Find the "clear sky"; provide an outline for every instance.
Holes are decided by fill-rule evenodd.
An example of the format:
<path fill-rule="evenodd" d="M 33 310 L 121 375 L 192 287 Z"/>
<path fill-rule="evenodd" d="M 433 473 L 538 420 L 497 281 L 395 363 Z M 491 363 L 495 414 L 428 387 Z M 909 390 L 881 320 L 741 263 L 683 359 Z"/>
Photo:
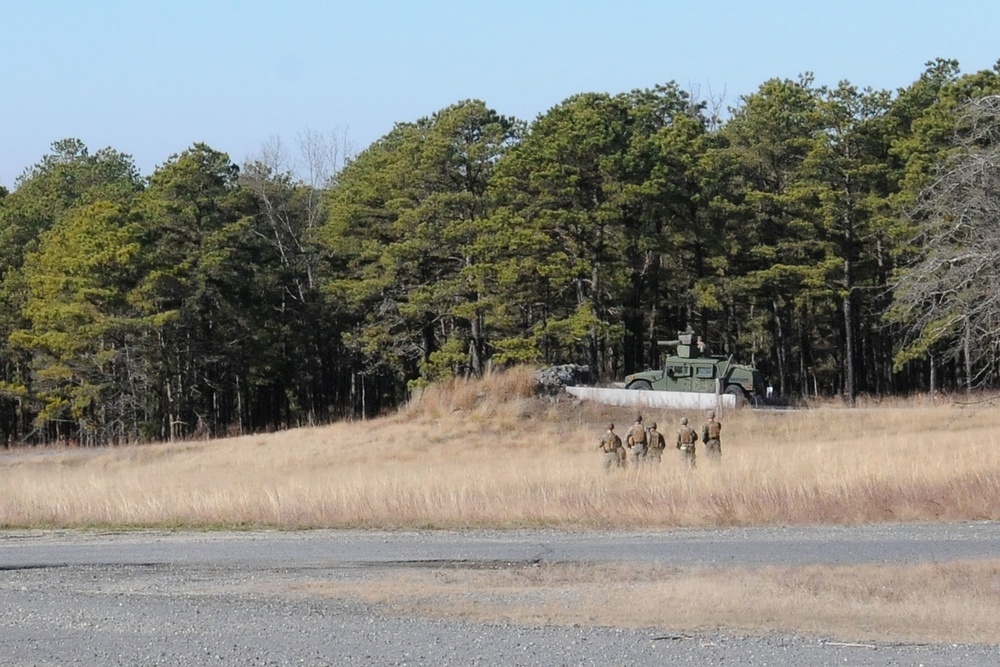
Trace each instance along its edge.
<path fill-rule="evenodd" d="M 12 187 L 17 176 L 47 153 L 52 142 L 69 137 L 81 138 L 92 152 L 107 146 L 132 155 L 144 175 L 196 142 L 204 142 L 241 163 L 274 136 L 291 146 L 303 132 L 345 135 L 357 152 L 389 131 L 396 122 L 416 120 L 463 99 L 480 98 L 497 111 L 530 121 L 572 94 L 594 91 L 616 93 L 673 81 L 705 98 L 725 98 L 730 106 L 771 78 L 793 78 L 810 70 L 821 85 L 845 79 L 858 86 L 895 90 L 916 81 L 929 59 L 956 58 L 965 73 L 991 68 L 1000 57 L 1000 2 L 993 0 L 672 0 L 408 0 L 166 0 L 2 0 L 0 10 L 0 185 Z"/>

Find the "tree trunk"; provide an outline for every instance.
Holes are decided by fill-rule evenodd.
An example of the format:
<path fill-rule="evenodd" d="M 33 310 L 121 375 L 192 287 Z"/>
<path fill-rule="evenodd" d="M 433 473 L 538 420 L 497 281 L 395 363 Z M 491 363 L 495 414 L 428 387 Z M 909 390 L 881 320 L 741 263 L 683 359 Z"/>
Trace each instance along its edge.
<path fill-rule="evenodd" d="M 856 397 L 855 344 L 855 319 L 853 305 L 853 264 L 852 260 L 853 250 L 853 223 L 850 207 L 843 212 L 844 236 L 844 286 L 845 294 L 843 304 L 844 332 L 844 346 L 843 350 L 845 374 L 844 383 L 844 396 L 848 405 L 854 406 Z M 851 206 L 851 195 L 849 187 L 847 193 L 847 207 Z"/>
<path fill-rule="evenodd" d="M 971 352 L 971 327 L 968 317 L 964 321 L 964 329 L 963 350 L 965 377 L 966 393 L 971 394 L 973 386 L 973 368 Z"/>
<path fill-rule="evenodd" d="M 936 365 L 934 355 L 928 355 L 929 367 L 929 392 L 933 400 L 936 393 L 937 386 L 936 369 Z"/>
<path fill-rule="evenodd" d="M 779 389 L 779 393 L 783 396 L 787 395 L 788 384 L 787 381 L 787 357 L 785 337 L 781 319 L 779 305 L 776 298 L 772 298 L 772 316 L 774 332 L 775 357 L 777 365 Z"/>
<path fill-rule="evenodd" d="M 476 377 L 482 377 L 483 373 L 482 348 L 482 330 L 481 315 L 477 312 L 471 317 L 471 327 L 469 347 L 469 363 L 472 374 Z"/>
<path fill-rule="evenodd" d="M 847 294 L 845 296 L 843 303 L 844 331 L 844 347 L 843 351 L 845 375 L 844 382 L 844 396 L 847 403 L 852 406 L 856 403 L 856 384 L 854 328 L 855 327 L 853 305 L 849 260 L 845 260 L 845 280 Z"/>

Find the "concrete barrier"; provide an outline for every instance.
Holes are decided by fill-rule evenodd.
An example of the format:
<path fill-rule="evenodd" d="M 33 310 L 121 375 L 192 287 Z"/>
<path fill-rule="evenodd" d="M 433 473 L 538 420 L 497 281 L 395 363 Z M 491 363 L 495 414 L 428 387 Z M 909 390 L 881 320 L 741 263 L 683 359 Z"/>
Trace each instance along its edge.
<path fill-rule="evenodd" d="M 566 386 L 565 390 L 570 394 L 582 400 L 590 400 L 599 403 L 620 406 L 632 406 L 654 408 L 699 409 L 736 408 L 736 397 L 729 394 L 719 395 L 708 393 L 657 391 L 641 391 L 624 389 Z"/>

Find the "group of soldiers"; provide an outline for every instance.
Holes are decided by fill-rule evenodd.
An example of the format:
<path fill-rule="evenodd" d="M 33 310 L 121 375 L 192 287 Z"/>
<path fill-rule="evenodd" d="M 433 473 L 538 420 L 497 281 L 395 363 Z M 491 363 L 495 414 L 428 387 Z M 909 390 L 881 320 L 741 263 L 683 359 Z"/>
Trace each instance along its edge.
<path fill-rule="evenodd" d="M 659 464 L 666 446 L 666 438 L 658 429 L 656 422 L 651 423 L 648 427 L 644 425 L 641 413 L 627 431 L 624 443 L 620 436 L 615 433 L 615 427 L 613 423 L 608 424 L 606 432 L 598 439 L 598 448 L 603 452 L 603 466 L 605 471 L 626 468 L 630 460 L 634 465 Z M 696 467 L 696 451 L 695 446 L 699 439 L 698 433 L 689 425 L 687 417 L 681 417 L 676 434 L 675 448 L 680 452 L 683 463 L 689 471 Z M 705 453 L 710 461 L 717 462 L 721 461 L 721 424 L 716 418 L 715 411 L 709 411 L 702 429 L 701 439 L 704 444 Z"/>

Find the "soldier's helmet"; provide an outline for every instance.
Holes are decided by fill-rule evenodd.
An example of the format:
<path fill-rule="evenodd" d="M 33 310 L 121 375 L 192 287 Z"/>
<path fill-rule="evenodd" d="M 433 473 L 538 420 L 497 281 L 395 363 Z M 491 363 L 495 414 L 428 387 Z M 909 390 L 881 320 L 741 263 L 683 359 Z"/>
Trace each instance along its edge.
<path fill-rule="evenodd" d="M 640 414 L 639 413 L 636 417 L 636 421 L 637 423 L 641 423 L 642 421 L 642 415 Z"/>
<path fill-rule="evenodd" d="M 686 425 L 688 424 L 688 420 L 687 417 L 682 417 L 680 421 L 681 426 L 682 425 Z"/>
<path fill-rule="evenodd" d="M 657 428 L 657 424 L 656 422 L 652 422 L 650 426 L 651 429 L 655 429 Z"/>
<path fill-rule="evenodd" d="M 607 426 L 607 430 L 614 430 L 615 426 L 613 423 L 609 423 Z"/>
<path fill-rule="evenodd" d="M 710 419 L 714 419 L 716 415 L 714 411 L 708 411 L 707 416 Z"/>

